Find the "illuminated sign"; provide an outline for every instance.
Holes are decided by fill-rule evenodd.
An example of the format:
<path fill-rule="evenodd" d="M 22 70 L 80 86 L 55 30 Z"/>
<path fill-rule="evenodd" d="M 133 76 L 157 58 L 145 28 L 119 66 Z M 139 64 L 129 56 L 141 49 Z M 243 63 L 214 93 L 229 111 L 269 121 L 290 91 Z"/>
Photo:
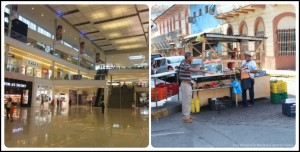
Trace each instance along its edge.
<path fill-rule="evenodd" d="M 28 66 L 29 65 L 38 66 L 38 63 L 31 61 L 27 61 Z"/>
<path fill-rule="evenodd" d="M 26 84 L 14 83 L 9 82 L 5 82 L 5 86 L 13 87 L 26 88 Z"/>

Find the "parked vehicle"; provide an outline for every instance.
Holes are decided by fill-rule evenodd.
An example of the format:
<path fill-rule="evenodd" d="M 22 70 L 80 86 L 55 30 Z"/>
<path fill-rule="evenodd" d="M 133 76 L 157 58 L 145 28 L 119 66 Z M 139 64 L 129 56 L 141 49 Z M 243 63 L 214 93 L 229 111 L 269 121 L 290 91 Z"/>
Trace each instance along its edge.
<path fill-rule="evenodd" d="M 155 58 L 154 60 L 153 69 L 154 67 L 156 69 L 156 73 L 161 73 L 170 71 L 178 69 L 179 66 L 182 60 L 184 60 L 184 56 L 173 56 L 171 57 L 165 57 Z"/>
<path fill-rule="evenodd" d="M 154 67 L 154 59 L 162 57 L 162 55 L 160 54 L 151 54 L 151 74 L 157 73 L 155 72 L 156 70 Z"/>

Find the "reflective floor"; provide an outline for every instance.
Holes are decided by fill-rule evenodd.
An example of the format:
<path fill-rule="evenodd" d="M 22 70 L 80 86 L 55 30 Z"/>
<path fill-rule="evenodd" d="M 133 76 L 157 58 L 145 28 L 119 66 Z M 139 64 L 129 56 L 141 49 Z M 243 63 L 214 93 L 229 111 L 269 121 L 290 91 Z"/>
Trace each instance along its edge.
<path fill-rule="evenodd" d="M 15 109 L 13 118 L 15 119 L 11 122 L 5 118 L 5 135 L 4 142 L 6 147 L 86 147 L 109 147 L 107 148 L 116 147 L 126 147 L 130 148 L 139 147 L 143 148 L 149 146 L 149 114 L 148 107 L 140 108 L 135 110 L 131 109 L 106 109 L 102 114 L 101 107 L 79 106 L 75 105 L 70 108 L 65 106 L 61 108 L 49 107 L 42 110 L 39 108 L 19 108 Z"/>

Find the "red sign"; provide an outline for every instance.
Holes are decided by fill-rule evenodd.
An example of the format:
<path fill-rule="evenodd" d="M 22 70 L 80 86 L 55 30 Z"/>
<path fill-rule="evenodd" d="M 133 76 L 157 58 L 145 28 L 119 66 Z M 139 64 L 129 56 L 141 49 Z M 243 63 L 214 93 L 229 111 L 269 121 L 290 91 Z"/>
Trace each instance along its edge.
<path fill-rule="evenodd" d="M 42 68 L 42 74 L 48 75 L 48 69 Z"/>

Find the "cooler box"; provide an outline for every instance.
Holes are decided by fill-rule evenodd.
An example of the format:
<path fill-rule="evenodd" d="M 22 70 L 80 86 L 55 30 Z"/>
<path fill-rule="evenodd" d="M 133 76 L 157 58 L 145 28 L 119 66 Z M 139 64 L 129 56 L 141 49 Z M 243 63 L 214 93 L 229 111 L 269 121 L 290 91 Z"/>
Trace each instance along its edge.
<path fill-rule="evenodd" d="M 282 100 L 282 113 L 289 117 L 295 117 L 296 109 L 296 107 L 295 98 L 289 98 L 291 99 Z"/>

